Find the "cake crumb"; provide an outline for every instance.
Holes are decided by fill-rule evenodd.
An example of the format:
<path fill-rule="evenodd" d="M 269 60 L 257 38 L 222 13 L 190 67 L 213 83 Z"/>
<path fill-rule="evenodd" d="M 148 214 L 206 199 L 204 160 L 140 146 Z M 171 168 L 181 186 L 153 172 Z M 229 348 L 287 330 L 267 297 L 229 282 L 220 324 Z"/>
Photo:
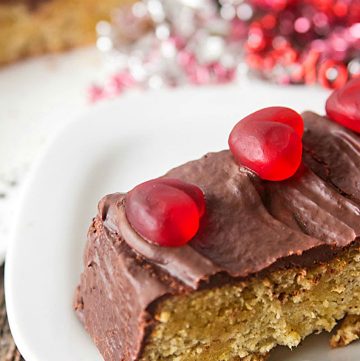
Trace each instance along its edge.
<path fill-rule="evenodd" d="M 331 348 L 337 348 L 346 346 L 360 338 L 360 315 L 348 315 L 342 322 L 336 332 L 332 337 L 330 341 Z"/>

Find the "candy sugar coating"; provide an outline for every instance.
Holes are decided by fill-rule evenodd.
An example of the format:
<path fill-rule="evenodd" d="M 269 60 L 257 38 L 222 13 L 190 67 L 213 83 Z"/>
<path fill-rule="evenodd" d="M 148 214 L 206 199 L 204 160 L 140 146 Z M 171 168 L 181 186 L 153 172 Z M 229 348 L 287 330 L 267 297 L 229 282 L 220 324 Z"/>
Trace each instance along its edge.
<path fill-rule="evenodd" d="M 161 246 L 174 247 L 185 245 L 195 236 L 199 228 L 201 218 L 205 211 L 205 200 L 203 192 L 196 186 L 177 179 L 164 178 L 160 178 L 143 183 L 137 186 L 126 195 L 125 204 L 126 215 L 131 226 L 143 237 L 150 242 Z"/>
<path fill-rule="evenodd" d="M 329 118 L 334 121 L 356 132 L 360 133 L 360 78 L 355 78 L 347 83 L 345 86 L 336 90 L 331 94 L 327 100 L 326 105 L 326 112 Z"/>
<path fill-rule="evenodd" d="M 302 155 L 302 137 L 304 129 L 303 121 L 300 115 L 291 109 L 283 107 L 272 107 L 262 109 L 249 115 L 236 124 L 231 133 L 229 139 L 229 147 L 236 161 L 240 164 L 252 170 L 261 178 L 265 180 L 280 181 L 288 178 L 295 174 L 301 163 Z"/>

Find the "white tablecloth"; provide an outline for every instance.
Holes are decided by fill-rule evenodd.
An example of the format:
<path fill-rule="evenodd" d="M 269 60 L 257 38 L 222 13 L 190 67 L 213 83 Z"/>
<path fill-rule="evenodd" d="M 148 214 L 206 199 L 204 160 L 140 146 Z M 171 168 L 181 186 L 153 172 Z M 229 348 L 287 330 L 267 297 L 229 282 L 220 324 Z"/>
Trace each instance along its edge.
<path fill-rule="evenodd" d="M 3 259 L 14 213 L 19 196 L 19 191 L 23 183 L 29 167 L 41 151 L 50 135 L 58 128 L 65 125 L 89 106 L 86 95 L 86 90 L 93 81 L 102 75 L 104 69 L 101 54 L 94 48 L 87 48 L 64 54 L 47 56 L 22 62 L 17 64 L 5 67 L 0 70 L 0 264 Z"/>

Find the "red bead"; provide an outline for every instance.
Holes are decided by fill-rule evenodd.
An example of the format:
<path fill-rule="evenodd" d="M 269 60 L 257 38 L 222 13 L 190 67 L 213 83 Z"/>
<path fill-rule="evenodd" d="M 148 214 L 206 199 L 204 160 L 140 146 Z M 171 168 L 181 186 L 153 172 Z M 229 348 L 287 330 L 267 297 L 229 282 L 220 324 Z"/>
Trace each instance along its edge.
<path fill-rule="evenodd" d="M 211 64 L 210 67 L 214 75 L 215 81 L 220 84 L 225 83 L 227 83 L 233 80 L 236 74 L 236 70 L 235 67 L 231 68 L 226 68 L 221 64 L 218 61 L 217 63 Z"/>
<path fill-rule="evenodd" d="M 334 5 L 333 10 L 334 14 L 338 17 L 345 17 L 347 15 L 349 7 L 348 4 L 342 2 L 338 2 Z"/>
<path fill-rule="evenodd" d="M 247 41 L 247 47 L 249 51 L 253 51 L 257 52 L 263 50 L 266 46 L 266 40 L 265 35 L 263 29 L 257 24 L 255 24 L 250 27 L 248 36 Z"/>
<path fill-rule="evenodd" d="M 275 28 L 277 21 L 277 20 L 274 14 L 268 14 L 261 18 L 260 22 L 262 26 L 265 30 L 271 30 Z"/>
<path fill-rule="evenodd" d="M 253 0 L 253 3 L 258 6 L 266 9 L 270 9 L 274 11 L 279 11 L 283 10 L 287 7 L 293 4 L 296 0 Z"/>
<path fill-rule="evenodd" d="M 201 218 L 205 211 L 205 200 L 203 192 L 196 186 L 177 179 L 165 178 L 159 178 L 141 184 L 137 186 L 126 195 L 125 204 L 125 209 L 127 218 L 134 230 L 147 240 L 161 246 L 175 247 L 184 245 L 190 241 L 196 234 L 199 228 Z"/>
<path fill-rule="evenodd" d="M 89 88 L 88 96 L 89 94 L 89 101 L 92 103 L 94 103 L 102 99 L 106 96 L 104 89 L 102 87 L 95 85 L 94 85 Z"/>
<path fill-rule="evenodd" d="M 325 60 L 321 65 L 319 71 L 319 81 L 322 86 L 329 88 L 336 89 L 344 85 L 348 79 L 348 72 L 346 67 L 344 64 L 330 60 Z"/>
<path fill-rule="evenodd" d="M 308 54 L 306 56 L 302 65 L 303 76 L 305 84 L 312 84 L 316 82 L 317 72 L 316 68 L 319 60 L 320 58 L 320 52 L 316 50 L 310 50 Z"/>
<path fill-rule="evenodd" d="M 326 103 L 326 111 L 329 118 L 350 129 L 360 133 L 360 78 L 355 78 L 347 83 L 346 85 L 341 88 L 336 90 L 331 94 Z"/>
<path fill-rule="evenodd" d="M 302 143 L 301 139 L 304 131 L 303 121 L 300 115 L 296 112 L 288 108 L 282 107 L 270 107 L 258 111 L 247 116 L 236 125 L 232 131 L 229 138 L 229 144 L 231 152 L 238 163 L 247 167 L 257 173 L 260 178 L 267 180 L 278 181 L 286 179 L 294 175 L 301 163 L 302 155 Z"/>

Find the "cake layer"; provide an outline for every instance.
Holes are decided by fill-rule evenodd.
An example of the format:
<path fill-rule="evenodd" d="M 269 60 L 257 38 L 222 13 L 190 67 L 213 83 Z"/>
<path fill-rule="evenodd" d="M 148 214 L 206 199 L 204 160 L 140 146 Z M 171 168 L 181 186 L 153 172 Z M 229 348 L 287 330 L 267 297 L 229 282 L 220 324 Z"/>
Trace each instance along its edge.
<path fill-rule="evenodd" d="M 104 355 L 105 360 L 135 360 L 144 355 L 143 360 L 195 360 L 193 352 L 198 352 L 202 360 L 232 360 L 234 356 L 243 357 L 265 354 L 277 343 L 295 347 L 305 335 L 316 331 L 332 329 L 336 321 L 352 311 L 359 302 L 359 285 L 352 286 L 353 295 L 335 297 L 337 287 L 344 285 L 336 274 L 342 274 L 349 281 L 359 276 L 357 239 L 360 231 L 359 188 L 360 145 L 358 136 L 327 120 L 312 113 L 305 113 L 304 164 L 295 176 L 283 182 L 263 182 L 248 170 L 237 165 L 229 151 L 210 154 L 172 170 L 166 176 L 196 184 L 205 192 L 207 211 L 197 236 L 185 247 L 173 249 L 151 245 L 135 233 L 127 222 L 124 212 L 123 195 L 117 194 L 105 197 L 99 206 L 99 214 L 90 230 L 88 247 L 85 257 L 85 271 L 82 277 L 77 299 L 76 308 L 85 326 Z M 247 318 L 264 328 L 266 324 L 277 334 L 265 339 L 263 335 L 252 342 L 246 338 L 246 331 L 227 325 L 237 333 L 226 333 L 218 323 L 226 340 L 212 331 L 201 336 L 201 329 L 191 329 L 191 324 L 198 325 L 204 312 L 210 316 L 202 320 L 210 325 L 223 313 L 227 320 L 235 312 L 234 324 L 245 324 L 234 310 L 246 304 L 246 290 L 250 290 L 249 299 L 255 304 Z M 298 301 L 308 313 L 303 319 L 297 318 L 295 297 L 298 292 L 306 295 Z M 334 296 L 333 305 L 322 307 L 319 316 L 312 307 L 317 297 L 324 302 Z M 312 284 L 319 286 L 322 276 L 326 281 L 320 294 L 312 288 Z M 292 324 L 300 326 L 305 322 L 305 329 L 291 329 Z M 164 323 L 162 314 L 167 308 L 169 317 Z M 281 292 L 278 289 L 284 282 L 289 286 Z M 217 341 L 220 358 L 215 358 Z M 195 345 L 180 342 L 192 339 Z M 262 315 L 260 304 L 268 311 Z M 303 274 L 306 286 L 300 283 Z M 226 304 L 226 297 L 234 301 Z M 283 303 L 289 302 L 285 311 Z"/>
<path fill-rule="evenodd" d="M 358 281 L 360 276 L 360 247 L 356 245 L 344 251 L 333 260 L 312 268 L 303 268 L 299 267 L 271 272 L 264 277 L 253 277 L 245 281 L 197 291 L 187 295 L 176 295 L 159 302 L 153 311 L 154 319 L 158 321 L 146 341 L 140 361 L 165 361 L 169 360 L 184 361 L 229 361 L 236 357 L 250 357 L 256 354 L 266 354 L 278 345 L 296 347 L 306 336 L 323 331 L 331 331 L 346 314 L 360 316 L 360 286 Z"/>
<path fill-rule="evenodd" d="M 330 343 L 333 348 L 342 347 L 349 345 L 353 341 L 359 340 L 360 336 L 360 315 L 350 314 L 342 321 L 339 327 L 336 332 L 332 337 Z"/>

